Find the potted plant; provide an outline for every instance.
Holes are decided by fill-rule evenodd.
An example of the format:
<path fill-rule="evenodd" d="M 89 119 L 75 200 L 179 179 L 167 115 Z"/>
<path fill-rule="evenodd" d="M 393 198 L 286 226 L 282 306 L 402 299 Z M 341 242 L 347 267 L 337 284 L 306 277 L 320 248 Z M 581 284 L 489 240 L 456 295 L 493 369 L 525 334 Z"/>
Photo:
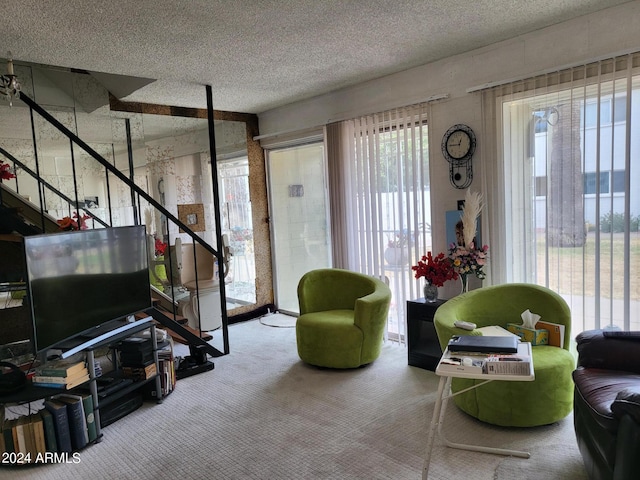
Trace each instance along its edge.
<path fill-rule="evenodd" d="M 425 257 L 424 255 L 417 264 L 411 267 L 415 274 L 415 278 L 425 277 L 424 294 L 425 302 L 433 303 L 437 301 L 438 293 L 438 287 L 442 287 L 447 280 L 455 280 L 459 277 L 454 268 L 453 262 L 442 252 L 433 257 L 430 250 Z"/>
<path fill-rule="evenodd" d="M 406 265 L 408 261 L 407 249 L 406 248 L 408 244 L 408 236 L 406 232 L 402 231 L 397 231 L 394 235 L 388 242 L 384 252 L 384 257 L 387 263 L 388 264 L 394 266 Z"/>

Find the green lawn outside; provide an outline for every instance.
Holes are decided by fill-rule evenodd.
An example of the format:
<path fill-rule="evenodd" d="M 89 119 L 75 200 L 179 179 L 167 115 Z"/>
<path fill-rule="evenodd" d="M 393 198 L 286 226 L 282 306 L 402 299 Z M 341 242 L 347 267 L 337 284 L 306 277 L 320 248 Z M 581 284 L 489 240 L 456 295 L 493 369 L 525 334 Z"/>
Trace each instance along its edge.
<path fill-rule="evenodd" d="M 594 296 L 598 285 L 601 298 L 623 298 L 624 294 L 625 261 L 624 254 L 624 233 L 600 233 L 599 269 L 599 281 L 596 266 L 596 232 L 589 232 L 584 247 L 552 247 L 548 249 L 549 279 L 549 287 L 563 294 Z M 640 300 L 640 233 L 634 232 L 630 234 L 629 249 L 629 256 L 630 300 Z M 545 271 L 545 242 L 544 233 L 538 233 L 537 248 L 538 283 L 544 285 L 546 281 Z"/>

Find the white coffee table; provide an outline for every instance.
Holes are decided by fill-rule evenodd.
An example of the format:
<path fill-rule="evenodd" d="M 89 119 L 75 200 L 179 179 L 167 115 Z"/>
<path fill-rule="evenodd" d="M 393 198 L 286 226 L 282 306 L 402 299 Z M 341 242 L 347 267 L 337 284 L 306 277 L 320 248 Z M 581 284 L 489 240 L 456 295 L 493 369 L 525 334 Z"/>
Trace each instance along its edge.
<path fill-rule="evenodd" d="M 435 372 L 440 378 L 436 401 L 428 435 L 423 468 L 422 479 L 427 480 L 431 457 L 436 431 L 444 443 L 451 448 L 525 458 L 530 458 L 529 452 L 450 442 L 443 434 L 441 430 L 446 409 L 447 400 L 452 397 L 476 388 L 493 381 L 535 381 L 531 344 L 526 342 L 521 342 L 518 347 L 518 354 L 527 355 L 531 358 L 529 373 L 525 375 L 499 375 L 465 371 L 464 367 L 457 371 L 443 366 L 442 361 L 451 357 L 448 349 L 444 352 Z M 482 380 L 482 382 L 455 393 L 444 393 L 449 392 L 451 378 L 462 378 Z M 464 357 L 464 354 L 454 354 L 458 357 Z"/>

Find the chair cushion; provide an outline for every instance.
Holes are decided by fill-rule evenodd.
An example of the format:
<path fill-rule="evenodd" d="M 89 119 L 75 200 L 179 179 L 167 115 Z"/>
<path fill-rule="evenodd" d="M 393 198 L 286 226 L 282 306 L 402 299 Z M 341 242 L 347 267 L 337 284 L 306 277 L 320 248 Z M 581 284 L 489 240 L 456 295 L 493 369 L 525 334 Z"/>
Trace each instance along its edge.
<path fill-rule="evenodd" d="M 468 392 L 454 397 L 454 401 L 459 408 L 482 421 L 496 425 L 505 426 L 527 427 L 551 424 L 567 416 L 573 408 L 573 385 L 570 378 L 575 365 L 574 356 L 567 350 L 555 347 L 542 345 L 533 347 L 532 351 L 536 381 L 528 382 L 496 381 L 483 385 Z M 481 381 L 476 380 L 452 379 L 452 391 L 458 391 Z"/>
<path fill-rule="evenodd" d="M 640 383 L 638 383 L 629 388 L 625 388 L 617 393 L 616 400 L 612 403 L 611 410 L 618 419 L 625 415 L 629 415 L 635 423 L 640 423 Z"/>
<path fill-rule="evenodd" d="M 361 365 L 361 353 L 363 342 L 363 331 L 354 324 L 354 311 L 345 309 L 308 313 L 299 316 L 296 323 L 296 337 L 299 356 L 304 362 L 314 365 L 333 368 L 354 368 Z"/>

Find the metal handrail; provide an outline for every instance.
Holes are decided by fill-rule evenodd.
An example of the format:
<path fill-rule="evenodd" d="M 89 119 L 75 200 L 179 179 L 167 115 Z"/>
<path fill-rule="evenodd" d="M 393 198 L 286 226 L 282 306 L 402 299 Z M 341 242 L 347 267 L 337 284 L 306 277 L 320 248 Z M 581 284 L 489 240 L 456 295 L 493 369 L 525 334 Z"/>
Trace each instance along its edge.
<path fill-rule="evenodd" d="M 75 203 L 74 201 L 45 180 L 38 176 L 37 173 L 32 170 L 14 156 L 1 147 L 0 148 L 0 153 L 10 160 L 14 165 L 18 165 L 20 169 L 24 171 L 34 178 L 38 183 L 57 195 L 68 203 L 71 204 Z M 89 215 L 93 220 L 105 227 L 110 227 L 110 225 L 102 220 L 102 219 L 96 216 L 89 210 L 83 209 L 83 211 Z"/>
<path fill-rule="evenodd" d="M 178 226 L 181 231 L 189 236 L 194 243 L 198 243 L 215 257 L 219 265 L 223 265 L 224 261 L 222 253 L 214 248 L 194 232 L 178 218 L 125 175 L 48 112 L 26 95 L 20 95 L 20 99 L 30 108 L 32 120 L 32 130 L 34 130 L 32 112 L 36 112 L 70 140 L 72 152 L 74 143 L 125 184 L 132 191 L 132 198 L 137 195 L 145 200 L 174 224 Z M 33 171 L 0 146 L 0 152 L 6 157 L 34 178 L 43 186 L 80 210 L 78 200 L 72 200 L 40 177 L 38 173 Z M 228 323 L 225 301 L 224 279 L 222 277 L 220 283 L 221 309 L 223 330 L 224 354 L 229 352 L 228 333 L 227 329 Z M 207 92 L 210 145 L 211 155 L 215 159 L 215 143 L 213 125 L 213 114 L 211 102 L 211 88 L 207 85 Z M 219 245 L 223 245 L 220 224 L 219 210 L 216 215 L 216 236 Z M 110 227 L 110 225 L 83 208 L 93 219 L 105 227 Z M 220 207 L 217 203 L 217 183 L 214 177 L 214 202 L 218 211 Z M 224 355 L 213 347 L 207 344 L 214 356 Z M 44 214 L 41 188 L 39 187 L 41 199 L 41 214 Z M 173 302 L 174 314 L 177 314 L 175 296 Z M 173 285 L 173 274 L 169 271 L 169 277 Z M 138 224 L 139 215 L 135 215 L 135 223 Z M 198 290 L 197 271 L 196 271 L 196 287 Z M 171 270 L 171 258 L 168 266 Z M 76 176 L 74 167 L 74 184 Z M 35 131 L 33 131 L 34 141 L 35 143 Z M 36 167 L 38 166 L 36 152 Z M 135 210 L 135 200 L 133 206 Z M 198 337 L 194 337 L 201 341 Z"/>

